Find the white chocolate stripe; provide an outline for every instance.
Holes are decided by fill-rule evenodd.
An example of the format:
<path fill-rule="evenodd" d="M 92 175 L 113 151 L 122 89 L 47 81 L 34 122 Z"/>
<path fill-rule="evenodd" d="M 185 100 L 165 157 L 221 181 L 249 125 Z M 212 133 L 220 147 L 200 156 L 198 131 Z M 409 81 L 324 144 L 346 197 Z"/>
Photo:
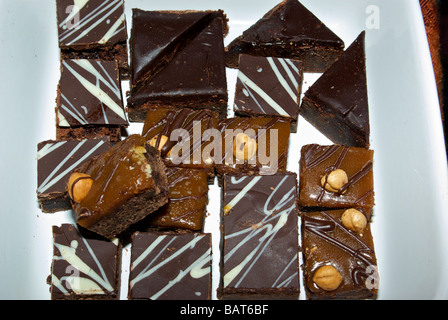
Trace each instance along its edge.
<path fill-rule="evenodd" d="M 104 15 L 101 19 L 99 19 L 93 24 L 88 28 L 82 31 L 80 35 L 73 40 L 68 43 L 68 45 L 75 43 L 75 42 L 84 37 L 93 29 L 97 27 L 100 24 L 110 15 L 122 6 L 121 2 L 120 4 L 119 2 L 118 4 L 105 14 Z M 122 20 L 118 20 L 121 22 L 122 22 Z M 120 2 L 120 1 L 121 0 L 117 1 Z"/>
<path fill-rule="evenodd" d="M 151 243 L 151 245 L 146 248 L 144 252 L 132 263 L 131 270 L 132 270 L 138 265 L 153 251 L 155 247 L 161 243 L 166 237 L 165 235 L 160 235 L 155 241 Z"/>
<path fill-rule="evenodd" d="M 144 279 L 149 276 L 156 271 L 186 251 L 193 248 L 199 241 L 204 238 L 201 236 L 195 236 L 190 242 L 186 244 L 181 248 L 179 248 L 176 252 L 166 259 L 157 264 L 150 268 L 148 268 L 149 265 L 130 281 L 130 286 L 131 288 L 138 282 Z M 158 259 L 154 258 L 150 263 L 151 264 Z M 149 253 L 145 249 L 146 257 Z M 174 237 L 171 241 L 175 240 Z M 164 251 L 162 250 L 159 255 Z M 153 247 L 151 251 L 155 248 Z M 135 265 L 132 267 L 135 268 Z M 141 262 L 141 258 L 139 262 Z"/>
<path fill-rule="evenodd" d="M 51 144 L 47 144 L 38 151 L 37 156 L 37 160 L 38 160 L 44 157 L 60 147 L 64 145 L 68 141 L 60 141 L 62 142 L 58 142 Z"/>
<path fill-rule="evenodd" d="M 262 98 L 280 115 L 285 116 L 289 116 L 287 112 L 276 102 L 267 94 L 255 83 L 244 74 L 243 72 L 239 71 L 238 74 L 238 78 L 249 87 L 253 90 Z"/>
<path fill-rule="evenodd" d="M 108 107 L 121 118 L 126 121 L 126 117 L 122 108 L 110 97 L 100 88 L 93 84 L 83 77 L 77 72 L 72 68 L 64 61 L 63 64 L 75 77 L 84 87 L 84 88 L 94 96 Z"/>
<path fill-rule="evenodd" d="M 224 208 L 224 214 L 228 214 L 229 211 L 243 198 L 246 194 L 261 178 L 261 176 L 256 176 L 228 203 Z"/>
<path fill-rule="evenodd" d="M 80 11 L 88 2 L 90 0 L 74 0 L 74 3 L 72 9 L 70 13 L 65 20 L 60 23 L 59 26 L 61 29 L 65 24 L 66 26 L 68 22 L 75 18 L 75 17 Z"/>
<path fill-rule="evenodd" d="M 102 272 L 103 278 L 99 275 L 76 254 L 76 249 L 79 243 L 74 239 L 70 244 L 70 246 L 67 246 L 57 243 L 54 244 L 59 251 L 62 257 L 55 257 L 55 259 L 62 259 L 81 272 L 85 274 L 94 280 L 100 285 L 108 291 L 113 291 L 113 288 L 104 273 L 104 269 Z M 89 252 L 101 271 L 103 269 L 101 265 L 97 262 L 97 258 L 95 254 L 88 244 L 86 244 Z M 77 290 L 84 291 L 91 291 L 87 288 L 81 288 L 81 287 Z M 78 285 L 82 285 L 83 281 L 79 281 Z M 96 292 L 99 290 L 93 290 Z"/>
<path fill-rule="evenodd" d="M 119 27 L 123 25 L 123 22 L 125 18 L 123 13 L 119 19 L 117 20 L 116 21 L 103 37 L 99 42 L 101 44 L 105 44 L 116 34 Z M 125 27 L 123 27 L 119 30 L 121 30 Z"/>
<path fill-rule="evenodd" d="M 64 40 L 68 37 L 74 34 L 80 30 L 87 24 L 94 19 L 104 11 L 108 8 L 112 6 L 114 4 L 109 3 L 108 5 L 109 0 L 106 0 L 102 3 L 96 8 L 83 17 L 79 20 L 77 25 L 72 28 L 68 28 L 63 32 L 59 35 L 60 41 Z M 102 7 L 107 6 L 109 7 L 104 8 Z"/>
<path fill-rule="evenodd" d="M 100 5 L 84 17 L 81 18 L 76 26 L 65 31 L 59 37 L 60 41 L 63 41 L 72 36 L 76 36 L 77 32 L 79 34 L 76 38 L 67 43 L 67 45 L 70 45 L 81 39 L 86 36 L 89 32 L 97 26 L 105 21 L 108 16 L 109 16 L 122 6 L 122 0 L 118 0 L 108 1 L 106 0 Z M 96 21 L 87 28 L 86 27 L 91 21 Z M 112 7 L 114 7 L 107 12 L 104 12 Z M 80 32 L 78 31 L 83 30 Z"/>
<path fill-rule="evenodd" d="M 168 282 L 167 285 L 160 290 L 149 299 L 153 300 L 157 300 L 160 296 L 182 280 L 189 273 L 194 278 L 200 278 L 206 275 L 210 272 L 209 268 L 201 268 L 206 264 L 210 262 L 210 257 L 211 249 L 209 248 L 204 254 L 184 270 L 180 270 L 177 277 Z"/>
<path fill-rule="evenodd" d="M 295 255 L 294 255 L 291 260 L 285 268 L 282 273 L 280 273 L 278 277 L 273 284 L 273 287 L 281 288 L 291 282 L 292 279 L 297 276 L 297 274 L 293 274 L 289 277 L 285 279 L 281 282 L 279 282 L 286 271 L 293 263 L 298 261 L 298 257 Z"/>
<path fill-rule="evenodd" d="M 39 187 L 38 190 L 39 193 L 45 192 L 49 188 L 59 181 L 71 171 L 73 170 L 83 162 L 97 149 L 105 142 L 103 140 L 99 140 L 97 144 L 91 149 L 81 157 L 81 158 L 68 168 L 53 178 L 53 176 L 59 172 L 59 171 L 72 156 L 87 140 L 83 140 L 72 150 L 50 174 Z"/>
<path fill-rule="evenodd" d="M 291 89 L 289 85 L 278 69 L 272 57 L 268 57 L 267 60 L 269 63 L 271 67 L 279 82 L 292 99 L 296 102 L 297 100 L 297 94 L 294 93 Z M 288 68 L 284 70 L 289 70 L 289 68 Z"/>
<path fill-rule="evenodd" d="M 104 68 L 100 61 L 96 61 L 98 65 L 104 73 L 108 78 L 108 82 L 103 76 L 92 64 L 90 60 L 86 59 L 73 59 L 75 60 L 70 60 L 75 63 L 82 68 L 93 75 L 97 79 L 98 83 L 100 81 L 104 83 L 117 97 L 117 98 L 121 98 L 121 94 L 119 89 L 116 85 L 114 81 L 110 78 L 110 76 Z"/>
<path fill-rule="evenodd" d="M 296 78 L 292 73 L 291 68 L 288 67 L 291 66 L 291 64 L 288 65 L 286 61 L 290 61 L 289 60 L 280 58 L 277 58 L 277 59 L 280 63 L 284 69 L 288 76 L 290 80 L 293 85 L 292 90 L 294 92 L 294 96 L 297 97 L 298 93 L 298 87 L 299 85 Z"/>
<path fill-rule="evenodd" d="M 225 236 L 226 240 L 234 237 L 243 236 L 243 237 L 234 248 L 225 254 L 224 261 L 225 262 L 249 241 L 264 231 L 266 233 L 258 239 L 258 244 L 243 260 L 224 275 L 224 287 L 226 287 L 242 273 L 241 276 L 233 287 L 238 287 L 255 264 L 262 255 L 266 248 L 275 237 L 278 231 L 282 229 L 286 224 L 289 216 L 295 207 L 294 199 L 295 193 L 295 187 L 292 187 L 273 208 L 268 208 L 273 196 L 278 192 L 280 187 L 288 177 L 286 175 L 278 184 L 264 203 L 263 210 L 266 216 L 257 224 L 258 227 L 251 226 L 247 228 Z M 280 281 L 281 277 L 286 271 L 292 262 L 289 262 L 288 264 L 274 282 L 273 287 Z M 277 220 L 275 226 L 269 223 Z M 244 269 L 248 264 L 248 268 Z M 289 205 L 289 207 L 284 207 Z"/>

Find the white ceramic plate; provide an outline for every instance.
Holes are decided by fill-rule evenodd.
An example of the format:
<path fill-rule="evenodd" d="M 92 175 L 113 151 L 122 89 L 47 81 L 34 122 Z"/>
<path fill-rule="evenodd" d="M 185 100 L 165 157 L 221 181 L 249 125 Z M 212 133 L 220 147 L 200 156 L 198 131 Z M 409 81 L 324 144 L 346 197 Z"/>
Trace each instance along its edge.
<path fill-rule="evenodd" d="M 301 0 L 313 12 L 349 45 L 362 30 L 366 30 L 367 69 L 371 120 L 371 141 L 375 154 L 374 169 L 376 197 L 373 232 L 380 276 L 379 299 L 448 299 L 448 176 L 441 121 L 436 88 L 426 36 L 418 0 Z M 4 120 L 2 146 L 3 152 L 0 161 L 0 299 L 50 299 L 50 294 L 46 279 L 50 272 L 52 248 L 51 225 L 74 221 L 70 211 L 53 214 L 43 214 L 38 207 L 36 197 L 36 148 L 39 141 L 55 138 L 55 123 L 54 112 L 57 82 L 59 78 L 59 58 L 54 0 L 1 0 L 0 5 L 0 60 L 2 75 L 0 90 L 0 106 Z M 221 0 L 169 1 L 126 0 L 127 28 L 131 27 L 131 9 L 137 7 L 148 10 L 165 9 L 224 9 L 229 19 L 230 32 L 226 40 L 226 45 L 277 3 L 272 0 Z M 330 143 L 302 118 L 298 121 L 299 131 L 291 137 L 289 170 L 297 172 L 300 148 L 305 143 Z M 215 258 L 218 254 L 219 191 L 216 185 L 211 187 L 209 213 L 205 227 L 206 231 L 213 231 Z M 236 74 L 234 70 L 228 70 L 229 98 L 233 97 Z M 213 261 L 213 287 L 217 287 L 218 260 Z M 123 261 L 124 279 L 128 270 L 128 251 L 126 248 Z M 315 74 L 305 76 L 305 89 L 319 76 Z M 129 128 L 129 133 L 140 132 L 141 126 L 136 124 Z M 124 280 L 122 298 L 126 297 L 128 284 Z"/>

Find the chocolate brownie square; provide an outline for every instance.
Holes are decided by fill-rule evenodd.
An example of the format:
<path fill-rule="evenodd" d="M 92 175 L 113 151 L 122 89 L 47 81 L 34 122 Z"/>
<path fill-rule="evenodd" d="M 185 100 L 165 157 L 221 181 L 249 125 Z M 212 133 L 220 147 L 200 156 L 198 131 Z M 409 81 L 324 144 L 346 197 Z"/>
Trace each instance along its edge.
<path fill-rule="evenodd" d="M 242 54 L 240 56 L 239 67 L 236 86 L 234 104 L 234 111 L 236 115 L 243 116 L 283 116 L 291 119 L 291 132 L 297 132 L 297 123 L 303 77 L 303 65 L 301 61 L 290 59 L 271 57 L 254 56 Z"/>
<path fill-rule="evenodd" d="M 307 299 L 364 299 L 376 297 L 379 285 L 379 279 L 372 235 L 368 216 L 362 211 L 351 208 L 345 209 L 302 213 L 302 225 L 301 229 L 304 266 L 304 282 Z"/>
<path fill-rule="evenodd" d="M 54 241 L 51 274 L 49 278 L 51 295 L 51 300 L 84 300 L 91 299 L 102 300 L 119 299 L 119 287 L 121 272 L 121 246 L 116 238 L 112 241 L 101 238 L 97 238 L 87 234 L 77 228 L 77 226 L 69 224 L 63 224 L 60 226 L 53 226 L 53 237 Z"/>
<path fill-rule="evenodd" d="M 57 140 L 98 138 L 96 137 L 108 136 L 112 142 L 121 141 L 121 129 L 129 124 L 127 119 L 122 98 L 121 84 L 118 72 L 118 66 L 116 61 L 111 61 L 79 59 L 62 60 L 61 75 L 57 91 L 56 122 L 56 134 Z"/>
<path fill-rule="evenodd" d="M 297 186 L 297 178 L 295 173 L 282 173 L 284 174 L 248 176 L 244 175 L 225 175 L 222 190 L 223 194 L 222 201 L 221 276 L 220 295 L 221 299 L 298 299 L 299 295 L 298 233 Z"/>
<path fill-rule="evenodd" d="M 141 232 L 135 232 L 132 237 L 128 299 L 167 300 L 211 300 L 211 234 L 207 233 L 203 234 L 193 233 L 178 234 Z"/>
<path fill-rule="evenodd" d="M 65 0 L 56 0 L 59 45 L 62 59 L 98 59 L 118 62 L 120 73 L 123 79 L 128 78 L 129 72 L 127 49 L 127 31 L 123 0 L 91 0 L 87 1 Z"/>
<path fill-rule="evenodd" d="M 363 207 L 369 211 L 374 205 L 373 156 L 375 151 L 362 148 L 350 147 L 338 145 L 331 145 L 325 146 L 314 144 L 302 146 L 300 162 L 299 203 L 302 210 L 316 210 L 328 208 L 334 208 Z"/>

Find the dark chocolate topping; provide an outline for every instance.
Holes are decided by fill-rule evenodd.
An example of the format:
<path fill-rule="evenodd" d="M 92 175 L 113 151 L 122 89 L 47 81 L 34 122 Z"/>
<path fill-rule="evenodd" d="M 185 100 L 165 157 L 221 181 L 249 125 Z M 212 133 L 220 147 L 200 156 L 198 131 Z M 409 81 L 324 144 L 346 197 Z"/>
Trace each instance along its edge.
<path fill-rule="evenodd" d="M 142 103 L 150 99 L 155 99 L 175 101 L 179 101 L 187 99 L 209 99 L 210 96 L 227 97 L 227 86 L 225 70 L 225 66 L 223 60 L 224 51 L 223 38 L 223 21 L 221 17 L 216 17 L 195 37 L 184 43 L 183 49 L 177 52 L 170 57 L 170 62 L 150 78 L 133 86 L 128 101 L 130 103 Z M 148 62 L 138 62 L 138 58 L 136 63 L 147 65 Z"/>
<path fill-rule="evenodd" d="M 329 45 L 340 48 L 344 47 L 343 41 L 327 27 L 311 12 L 306 8 L 297 0 L 286 0 L 268 12 L 265 16 L 244 32 L 242 36 L 244 41 L 257 43 L 260 42 L 270 43 L 287 42 L 294 42 L 306 45 L 323 43 L 327 46 Z"/>
<path fill-rule="evenodd" d="M 82 49 L 92 47 L 100 47 L 127 41 L 126 21 L 124 14 L 124 4 L 123 0 L 92 0 L 86 1 L 64 0 L 57 0 L 57 14 L 59 38 L 60 48 L 71 47 L 77 49 Z"/>
<path fill-rule="evenodd" d="M 66 193 L 66 184 L 70 175 L 74 170 L 93 157 L 109 149 L 110 143 L 108 138 L 96 139 L 77 141 L 78 140 L 64 141 L 45 141 L 38 144 L 37 164 L 38 172 L 38 194 L 47 194 L 55 192 Z"/>
<path fill-rule="evenodd" d="M 60 127 L 71 127 L 91 125 L 126 125 L 128 124 L 124 109 L 119 74 L 118 66 L 116 61 L 91 60 L 84 59 L 62 60 L 61 77 L 59 84 L 59 88 L 57 112 L 57 125 Z"/>
<path fill-rule="evenodd" d="M 296 119 L 298 115 L 298 107 L 301 91 L 303 67 L 301 61 L 272 57 L 260 57 L 248 55 L 241 55 L 236 90 L 234 107 L 236 112 L 253 114 L 276 115 L 291 117 Z"/>
<path fill-rule="evenodd" d="M 259 176 L 225 175 L 223 189 L 223 204 L 224 208 L 223 223 L 224 238 L 222 267 L 223 285 L 223 292 L 239 290 L 255 293 L 259 290 L 291 290 L 297 294 L 299 285 L 297 252 L 298 248 L 297 229 L 296 184 L 296 176 L 292 174 L 278 174 L 270 176 Z"/>
<path fill-rule="evenodd" d="M 109 298 L 117 298 L 117 279 L 119 276 L 119 246 L 114 242 L 103 239 L 95 238 L 82 234 L 75 225 L 63 224 L 59 227 L 53 225 L 54 249 L 54 253 L 51 278 L 52 284 L 52 299 L 63 299 L 68 295 L 75 295 L 87 297 L 95 295 L 98 299 L 98 295 L 109 296 Z"/>
<path fill-rule="evenodd" d="M 344 120 L 346 124 L 361 134 L 366 143 L 368 144 L 370 131 L 366 71 L 365 40 L 365 31 L 363 31 L 337 61 L 306 91 L 305 95 L 320 107 L 328 109 L 327 112 L 335 114 L 338 118 Z"/>
<path fill-rule="evenodd" d="M 211 277 L 211 234 L 201 234 L 189 233 L 176 235 L 138 232 L 133 235 L 132 243 L 129 294 L 129 299 L 174 300 L 205 300 L 210 299 Z"/>

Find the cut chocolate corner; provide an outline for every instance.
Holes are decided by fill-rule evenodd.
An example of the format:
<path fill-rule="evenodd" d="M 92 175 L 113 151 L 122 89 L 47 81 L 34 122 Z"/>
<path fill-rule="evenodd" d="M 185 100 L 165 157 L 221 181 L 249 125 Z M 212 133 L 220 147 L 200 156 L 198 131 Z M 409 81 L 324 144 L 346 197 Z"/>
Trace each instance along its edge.
<path fill-rule="evenodd" d="M 240 54 L 244 54 L 290 58 L 301 60 L 304 64 L 304 72 L 322 72 L 328 68 L 342 53 L 344 49 L 344 42 L 317 17 L 297 0 L 285 0 L 273 8 L 254 24 L 231 42 L 226 48 L 225 60 L 228 67 L 233 68 L 238 68 L 238 58 Z"/>
<path fill-rule="evenodd" d="M 365 31 L 362 31 L 355 40 L 338 60 L 326 71 L 316 81 L 305 93 L 299 110 L 300 114 L 317 129 L 334 143 L 352 147 L 370 148 L 370 134 L 369 111 L 366 70 L 365 39 Z"/>

